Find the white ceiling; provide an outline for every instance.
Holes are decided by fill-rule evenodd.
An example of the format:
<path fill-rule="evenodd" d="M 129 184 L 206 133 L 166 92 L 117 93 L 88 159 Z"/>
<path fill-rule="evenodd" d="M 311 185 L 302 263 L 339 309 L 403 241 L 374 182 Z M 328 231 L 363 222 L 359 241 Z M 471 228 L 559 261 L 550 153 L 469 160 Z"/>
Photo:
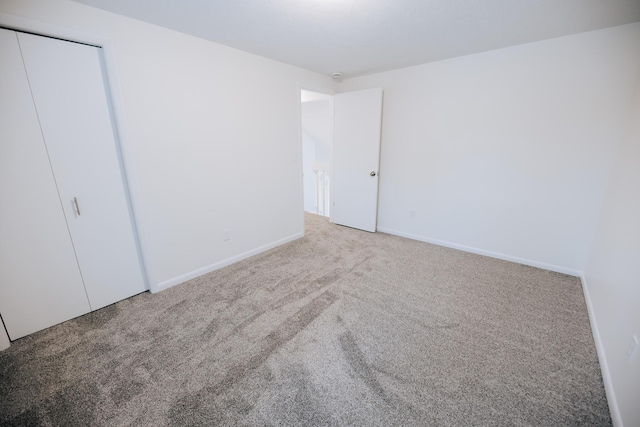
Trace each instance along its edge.
<path fill-rule="evenodd" d="M 340 71 L 346 78 L 413 65 L 525 43 L 640 21 L 640 0 L 73 0 L 78 2 L 203 38 L 327 75 Z"/>

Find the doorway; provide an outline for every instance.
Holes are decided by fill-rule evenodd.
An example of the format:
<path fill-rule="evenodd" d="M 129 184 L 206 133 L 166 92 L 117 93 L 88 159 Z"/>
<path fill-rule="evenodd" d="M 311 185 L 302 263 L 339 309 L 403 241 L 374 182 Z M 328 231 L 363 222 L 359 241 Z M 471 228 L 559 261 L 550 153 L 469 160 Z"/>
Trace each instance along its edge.
<path fill-rule="evenodd" d="M 332 95 L 306 90 L 300 90 L 301 102 L 302 157 L 304 211 L 330 218 L 331 192 L 331 183 L 330 164 L 332 144 L 333 112 L 333 99 Z"/>
<path fill-rule="evenodd" d="M 303 195 L 304 211 L 328 217 L 332 223 L 375 233 L 377 226 L 377 211 L 382 110 L 383 94 L 382 88 L 373 88 L 330 95 L 301 89 L 301 130 L 303 150 Z"/>

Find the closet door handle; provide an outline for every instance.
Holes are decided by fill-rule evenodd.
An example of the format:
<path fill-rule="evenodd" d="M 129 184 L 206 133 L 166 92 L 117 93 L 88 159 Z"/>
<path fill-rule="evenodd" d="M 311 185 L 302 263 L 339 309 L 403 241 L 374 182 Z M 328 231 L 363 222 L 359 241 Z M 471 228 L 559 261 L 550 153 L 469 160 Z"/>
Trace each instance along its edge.
<path fill-rule="evenodd" d="M 78 216 L 82 215 L 81 214 L 79 207 L 78 201 L 76 197 L 75 198 L 74 196 L 73 201 L 75 207 L 75 211 Z"/>

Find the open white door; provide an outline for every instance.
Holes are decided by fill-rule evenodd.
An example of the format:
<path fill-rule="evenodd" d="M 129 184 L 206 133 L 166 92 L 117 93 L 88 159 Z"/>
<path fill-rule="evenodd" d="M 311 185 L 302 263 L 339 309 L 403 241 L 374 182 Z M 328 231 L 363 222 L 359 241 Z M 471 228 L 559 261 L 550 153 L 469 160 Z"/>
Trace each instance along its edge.
<path fill-rule="evenodd" d="M 334 134 L 333 157 L 333 203 L 331 219 L 334 223 L 372 232 L 376 232 L 378 191 L 378 174 L 380 151 L 380 141 L 382 110 L 382 88 L 363 90 L 338 94 L 334 95 Z"/>

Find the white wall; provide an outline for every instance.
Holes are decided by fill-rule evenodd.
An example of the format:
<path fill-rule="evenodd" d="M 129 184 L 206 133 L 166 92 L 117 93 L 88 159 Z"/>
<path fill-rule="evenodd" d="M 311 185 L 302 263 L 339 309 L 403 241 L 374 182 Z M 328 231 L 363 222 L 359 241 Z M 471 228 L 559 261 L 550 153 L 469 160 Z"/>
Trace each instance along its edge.
<path fill-rule="evenodd" d="M 640 72 L 638 74 L 632 111 L 628 118 L 625 135 L 613 169 L 583 280 L 590 302 L 596 338 L 602 345 L 601 360 L 606 360 L 611 382 L 610 387 L 615 397 L 621 420 L 628 427 L 640 425 L 640 353 L 632 362 L 627 359 L 626 354 L 634 334 L 640 339 Z"/>
<path fill-rule="evenodd" d="M 329 156 L 332 137 L 332 111 L 330 97 L 324 94 L 320 99 L 316 99 L 302 103 L 301 108 L 303 148 L 303 172 L 304 176 L 303 180 L 304 190 L 304 210 L 316 213 L 316 199 L 315 195 L 316 179 L 316 174 L 312 171 L 313 162 L 330 163 L 330 157 Z"/>
<path fill-rule="evenodd" d="M 115 46 L 124 111 L 127 151 L 135 170 L 136 189 L 133 196 L 138 207 L 139 222 L 144 231 L 142 245 L 146 256 L 152 289 L 157 290 L 180 282 L 242 256 L 300 236 L 303 232 L 301 162 L 299 132 L 299 86 L 304 85 L 332 90 L 333 84 L 330 78 L 190 36 L 64 0 L 3 0 L 0 4 L 0 12 L 19 16 L 110 38 Z M 231 241 L 223 241 L 224 229 L 230 230 Z"/>
<path fill-rule="evenodd" d="M 381 86 L 384 90 L 378 226 L 380 230 L 465 249 L 578 275 L 584 267 L 604 194 L 606 183 L 629 106 L 631 93 L 640 61 L 640 27 L 640 23 L 529 44 L 346 80 L 336 88 L 339 92 Z M 411 210 L 416 210 L 416 219 L 410 219 Z"/>
<path fill-rule="evenodd" d="M 315 157 L 317 162 L 329 162 L 329 149 L 332 138 L 332 129 L 331 125 L 332 117 L 332 108 L 329 96 L 324 99 L 317 100 L 302 103 L 302 130 L 315 144 Z"/>
<path fill-rule="evenodd" d="M 344 81 L 341 91 L 381 86 L 385 89 L 379 220 L 380 228 L 424 239 L 434 239 L 571 271 L 583 270 L 618 144 L 627 123 L 627 137 L 618 157 L 586 270 L 587 288 L 621 418 L 627 426 L 638 424 L 639 362 L 628 363 L 624 355 L 632 334 L 640 334 L 639 302 L 640 208 L 636 191 L 640 188 L 639 96 L 636 91 L 634 116 L 626 121 L 640 56 L 640 23 L 500 50 Z M 333 82 L 324 77 L 226 47 L 66 1 L 3 0 L 0 11 L 110 37 L 115 43 L 125 112 L 128 150 L 136 167 L 137 197 L 140 205 L 152 285 L 171 285 L 224 261 L 302 234 L 298 100 L 300 83 L 331 89 Z M 223 229 L 231 230 L 232 241 L 222 242 Z M 409 219 L 411 209 L 417 210 L 417 219 Z"/>

